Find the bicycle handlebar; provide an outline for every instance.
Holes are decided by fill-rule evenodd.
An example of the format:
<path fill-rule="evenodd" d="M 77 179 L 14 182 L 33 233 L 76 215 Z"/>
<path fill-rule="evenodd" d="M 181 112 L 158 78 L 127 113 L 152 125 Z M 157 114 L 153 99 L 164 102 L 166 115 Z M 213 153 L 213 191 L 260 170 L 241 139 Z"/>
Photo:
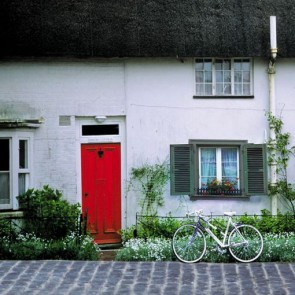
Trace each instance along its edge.
<path fill-rule="evenodd" d="M 186 213 L 187 217 L 193 216 L 204 217 L 203 213 L 203 209 L 198 209 L 200 210 L 197 210 L 189 212 Z"/>

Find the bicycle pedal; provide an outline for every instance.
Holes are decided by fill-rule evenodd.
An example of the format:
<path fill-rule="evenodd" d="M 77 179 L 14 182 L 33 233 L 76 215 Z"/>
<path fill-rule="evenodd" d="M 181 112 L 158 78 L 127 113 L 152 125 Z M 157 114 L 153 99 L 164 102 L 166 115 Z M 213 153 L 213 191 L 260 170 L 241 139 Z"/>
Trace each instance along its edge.
<path fill-rule="evenodd" d="M 216 248 L 219 253 L 221 254 L 225 254 L 227 252 L 226 249 L 223 249 L 219 247 Z"/>

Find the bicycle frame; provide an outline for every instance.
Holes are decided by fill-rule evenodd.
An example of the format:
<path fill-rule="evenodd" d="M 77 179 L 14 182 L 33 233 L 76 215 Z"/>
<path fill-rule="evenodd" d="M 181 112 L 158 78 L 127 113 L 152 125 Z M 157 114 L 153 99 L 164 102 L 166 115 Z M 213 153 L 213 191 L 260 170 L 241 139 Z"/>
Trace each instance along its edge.
<path fill-rule="evenodd" d="M 223 241 L 220 240 L 210 229 L 210 227 L 216 230 L 218 229 L 217 227 L 213 225 L 208 221 L 203 218 L 204 217 L 198 216 L 198 219 L 196 223 L 196 233 L 199 228 L 206 232 L 207 232 L 208 235 L 213 238 L 218 245 L 222 248 L 230 247 L 229 246 L 229 244 L 227 243 L 230 226 L 232 226 L 236 228 L 236 223 L 235 225 L 232 221 L 232 217 L 228 215 L 228 219 L 226 228 L 225 232 L 222 232 L 220 229 L 220 232 L 223 236 Z M 207 226 L 203 226 L 201 223 L 202 220 Z"/>

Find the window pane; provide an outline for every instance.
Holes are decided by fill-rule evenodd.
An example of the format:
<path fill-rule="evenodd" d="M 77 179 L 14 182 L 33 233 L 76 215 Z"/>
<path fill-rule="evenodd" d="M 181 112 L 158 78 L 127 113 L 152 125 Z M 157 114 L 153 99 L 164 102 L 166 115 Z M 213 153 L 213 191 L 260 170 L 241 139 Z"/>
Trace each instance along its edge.
<path fill-rule="evenodd" d="M 218 70 L 222 70 L 223 66 L 222 68 L 222 60 L 221 59 L 217 59 L 215 62 L 215 69 Z"/>
<path fill-rule="evenodd" d="M 231 84 L 224 84 L 224 88 L 223 86 L 224 90 L 224 94 L 231 94 Z"/>
<path fill-rule="evenodd" d="M 82 135 L 85 136 L 104 135 L 119 135 L 119 125 L 117 124 L 111 124 L 109 125 L 83 125 L 82 128 Z"/>
<path fill-rule="evenodd" d="M 211 181 L 215 178 L 216 178 L 216 149 L 214 148 L 202 148 L 201 151 L 201 177 L 200 182 L 201 180 L 200 186 L 203 187 L 207 187 L 207 183 Z"/>
<path fill-rule="evenodd" d="M 229 71 L 225 71 L 224 74 L 224 82 L 231 82 L 231 72 Z"/>
<path fill-rule="evenodd" d="M 201 59 L 196 59 L 195 69 L 197 70 L 201 70 L 201 72 L 204 68 L 203 67 L 203 60 Z"/>
<path fill-rule="evenodd" d="M 21 169 L 28 168 L 28 150 L 27 145 L 28 147 L 27 140 L 19 140 L 19 168 Z"/>
<path fill-rule="evenodd" d="M 235 59 L 234 62 L 234 70 L 242 70 L 242 60 L 240 59 Z"/>
<path fill-rule="evenodd" d="M 207 71 L 212 71 L 212 61 L 210 59 L 206 59 L 205 61 L 204 59 L 204 70 Z"/>
<path fill-rule="evenodd" d="M 205 95 L 212 95 L 212 84 L 206 84 L 205 87 Z"/>
<path fill-rule="evenodd" d="M 235 71 L 234 76 L 235 83 L 236 82 L 242 82 L 242 72 L 240 71 Z"/>
<path fill-rule="evenodd" d="M 223 72 L 221 71 L 217 71 L 216 74 L 216 82 L 223 82 Z"/>
<path fill-rule="evenodd" d="M 206 83 L 211 82 L 212 82 L 212 72 L 205 72 L 205 82 L 208 82 Z"/>
<path fill-rule="evenodd" d="M 242 85 L 240 84 L 235 84 L 235 95 L 242 95 Z"/>
<path fill-rule="evenodd" d="M 229 59 L 225 59 L 227 60 L 224 60 L 223 65 L 223 70 L 230 70 L 231 68 L 230 63 L 231 65 L 231 61 Z"/>
<path fill-rule="evenodd" d="M 9 163 L 10 161 L 10 154 L 9 143 L 9 139 L 0 139 L 0 156 L 1 154 L 0 161 L 0 171 L 9 171 L 10 167 Z"/>
<path fill-rule="evenodd" d="M 196 82 L 204 82 L 204 77 L 203 72 L 196 72 Z"/>
<path fill-rule="evenodd" d="M 222 148 L 221 150 L 222 170 L 222 179 L 225 181 L 229 181 L 237 186 L 238 172 L 237 149 L 235 148 Z"/>
<path fill-rule="evenodd" d="M 19 176 L 19 192 L 18 190 L 19 195 L 22 194 L 24 194 L 26 192 L 27 188 L 27 179 L 28 175 L 24 173 L 20 173 Z"/>
<path fill-rule="evenodd" d="M 250 81 L 250 72 L 243 72 L 243 82 L 245 82 L 249 83 Z"/>
<path fill-rule="evenodd" d="M 216 85 L 216 94 L 220 94 L 219 95 L 223 94 L 223 84 L 219 83 Z"/>
<path fill-rule="evenodd" d="M 10 184 L 10 178 L 9 173 L 6 173 L 0 172 L 0 204 L 10 204 L 10 188 L 9 190 Z"/>
<path fill-rule="evenodd" d="M 243 61 L 242 68 L 244 71 L 250 71 L 250 60 L 244 59 Z"/>
<path fill-rule="evenodd" d="M 199 95 L 204 95 L 205 94 L 204 91 L 204 84 L 196 84 L 196 94 Z"/>
<path fill-rule="evenodd" d="M 243 94 L 246 95 L 250 95 L 250 84 L 244 84 L 243 87 Z"/>

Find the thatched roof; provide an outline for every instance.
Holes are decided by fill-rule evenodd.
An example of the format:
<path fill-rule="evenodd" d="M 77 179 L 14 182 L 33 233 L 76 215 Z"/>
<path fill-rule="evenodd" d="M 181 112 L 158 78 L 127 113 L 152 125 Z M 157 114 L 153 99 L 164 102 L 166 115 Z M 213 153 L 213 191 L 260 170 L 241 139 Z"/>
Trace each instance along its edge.
<path fill-rule="evenodd" d="M 163 57 L 178 56 L 182 57 L 205 56 L 269 56 L 269 15 L 277 15 L 277 28 L 279 55 L 283 57 L 295 57 L 295 9 L 294 0 L 140 0 L 0 0 L 0 57 L 50 56 L 111 57 Z"/>

